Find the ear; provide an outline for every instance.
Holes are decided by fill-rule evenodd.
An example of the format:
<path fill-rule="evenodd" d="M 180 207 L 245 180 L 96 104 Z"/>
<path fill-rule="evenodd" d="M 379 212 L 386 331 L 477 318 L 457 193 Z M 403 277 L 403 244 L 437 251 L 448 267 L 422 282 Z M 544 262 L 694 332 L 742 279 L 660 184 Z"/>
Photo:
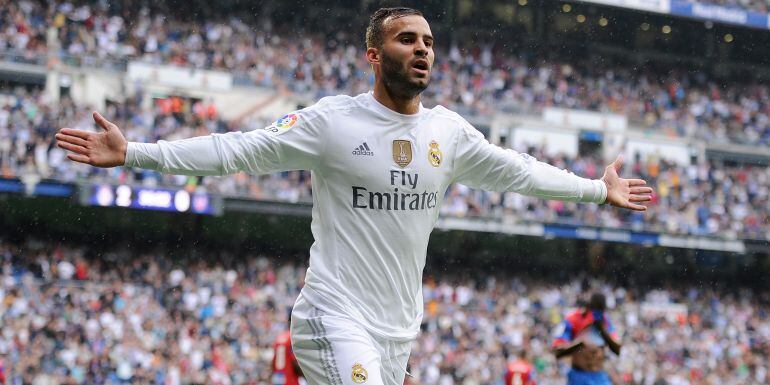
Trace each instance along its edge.
<path fill-rule="evenodd" d="M 367 48 L 365 55 L 366 55 L 366 59 L 368 63 L 373 65 L 376 64 L 380 64 L 380 59 L 379 50 L 378 48 L 370 47 L 371 48 Z"/>

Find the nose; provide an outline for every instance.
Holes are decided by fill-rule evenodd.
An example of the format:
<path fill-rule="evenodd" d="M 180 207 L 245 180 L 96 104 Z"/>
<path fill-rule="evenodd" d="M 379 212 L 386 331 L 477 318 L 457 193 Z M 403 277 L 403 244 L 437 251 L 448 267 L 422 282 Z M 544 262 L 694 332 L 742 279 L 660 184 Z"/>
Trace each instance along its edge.
<path fill-rule="evenodd" d="M 423 40 L 418 40 L 417 44 L 415 44 L 415 55 L 419 56 L 426 57 L 428 53 L 428 49 Z"/>

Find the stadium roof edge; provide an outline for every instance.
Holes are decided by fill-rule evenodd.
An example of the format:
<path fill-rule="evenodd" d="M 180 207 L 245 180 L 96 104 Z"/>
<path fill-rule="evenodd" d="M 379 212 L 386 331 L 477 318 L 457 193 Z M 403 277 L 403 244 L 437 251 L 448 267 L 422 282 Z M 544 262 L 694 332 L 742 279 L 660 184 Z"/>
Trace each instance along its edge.
<path fill-rule="evenodd" d="M 647 12 L 684 18 L 701 20 L 756 29 L 770 30 L 770 14 L 753 11 L 742 8 L 700 3 L 696 1 L 678 0 L 572 0 L 576 2 Z"/>

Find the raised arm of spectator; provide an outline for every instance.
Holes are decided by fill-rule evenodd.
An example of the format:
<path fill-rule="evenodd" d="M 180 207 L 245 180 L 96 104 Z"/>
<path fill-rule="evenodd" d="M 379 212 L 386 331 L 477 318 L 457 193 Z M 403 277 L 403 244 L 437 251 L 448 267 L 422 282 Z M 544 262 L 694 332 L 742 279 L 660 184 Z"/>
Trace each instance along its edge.
<path fill-rule="evenodd" d="M 604 175 L 600 180 L 586 179 L 539 161 L 531 156 L 502 148 L 491 144 L 467 122 L 458 139 L 456 161 L 454 173 L 454 181 L 474 187 L 496 191 L 511 191 L 542 198 L 577 202 L 606 203 L 619 207 L 643 212 L 647 208 L 639 203 L 651 200 L 652 189 L 646 186 L 646 182 L 640 179 L 624 179 L 619 177 L 618 172 L 622 165 L 622 158 L 618 157 L 613 163 L 606 167 Z"/>
<path fill-rule="evenodd" d="M 303 110 L 289 114 L 262 130 L 217 134 L 175 141 L 159 141 L 153 144 L 127 142 L 120 129 L 97 112 L 93 113 L 94 120 L 103 131 L 95 132 L 66 128 L 62 128 L 56 136 L 58 146 L 71 152 L 67 155 L 70 160 L 98 167 L 126 166 L 157 170 L 166 173 L 189 175 L 223 175 L 243 171 L 258 174 L 289 170 L 304 169 L 312 170 L 318 163 L 324 142 L 317 129 L 319 125 L 313 123 L 319 117 L 313 106 Z"/>

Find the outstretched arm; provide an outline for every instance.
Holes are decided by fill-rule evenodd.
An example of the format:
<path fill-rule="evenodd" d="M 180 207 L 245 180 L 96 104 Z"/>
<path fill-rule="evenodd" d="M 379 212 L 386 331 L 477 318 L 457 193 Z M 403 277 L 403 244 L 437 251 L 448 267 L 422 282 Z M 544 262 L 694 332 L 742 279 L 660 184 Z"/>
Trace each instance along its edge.
<path fill-rule="evenodd" d="M 67 157 L 74 161 L 100 167 L 128 166 L 155 170 L 167 173 L 190 175 L 222 175 L 243 171 L 260 174 L 278 171 L 301 169 L 313 169 L 318 162 L 322 148 L 322 139 L 308 119 L 314 117 L 314 112 L 305 110 L 286 116 L 264 130 L 257 130 L 245 133 L 236 132 L 198 137 L 175 141 L 160 141 L 156 143 L 128 143 L 116 125 L 108 121 L 98 113 L 94 112 L 94 120 L 103 130 L 97 133 L 63 127 L 56 136 L 58 146 L 71 152 Z"/>
<path fill-rule="evenodd" d="M 482 135 L 468 124 L 460 134 L 455 158 L 454 181 L 474 187 L 496 191 L 511 191 L 542 198 L 576 202 L 605 203 L 620 207 L 644 212 L 647 208 L 639 203 L 651 200 L 652 189 L 646 186 L 646 182 L 639 179 L 624 179 L 619 177 L 617 173 L 623 163 L 620 158 L 607 167 L 601 180 L 586 179 L 539 161 L 531 156 L 495 146 L 486 141 Z"/>

